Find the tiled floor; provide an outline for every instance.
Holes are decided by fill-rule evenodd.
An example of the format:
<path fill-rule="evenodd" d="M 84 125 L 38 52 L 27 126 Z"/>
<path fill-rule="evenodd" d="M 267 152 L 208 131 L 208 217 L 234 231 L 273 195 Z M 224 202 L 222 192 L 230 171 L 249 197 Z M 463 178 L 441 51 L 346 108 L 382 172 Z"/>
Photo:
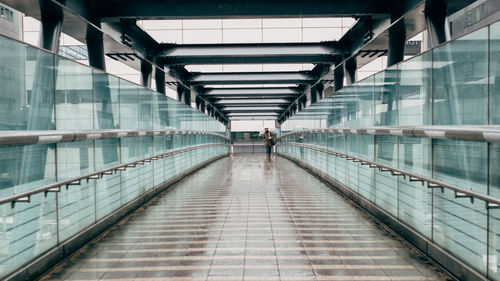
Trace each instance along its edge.
<path fill-rule="evenodd" d="M 69 260 L 42 279 L 47 280 L 272 280 L 445 280 L 449 277 L 436 269 L 372 219 L 308 173 L 283 158 L 273 158 L 270 162 L 263 156 L 238 156 L 220 160 L 186 179 L 115 227 L 100 239 L 90 244 Z"/>

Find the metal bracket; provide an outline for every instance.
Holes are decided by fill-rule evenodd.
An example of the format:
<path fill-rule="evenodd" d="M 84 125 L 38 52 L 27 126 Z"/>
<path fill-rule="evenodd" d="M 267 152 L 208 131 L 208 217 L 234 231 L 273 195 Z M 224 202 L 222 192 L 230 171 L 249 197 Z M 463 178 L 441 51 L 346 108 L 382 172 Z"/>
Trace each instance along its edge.
<path fill-rule="evenodd" d="M 421 179 L 414 177 L 410 176 L 409 179 L 410 182 L 421 182 L 422 186 L 424 185 L 424 181 Z"/>
<path fill-rule="evenodd" d="M 404 179 L 406 179 L 406 175 L 402 173 L 397 171 L 391 170 L 391 174 L 394 176 L 403 176 Z"/>
<path fill-rule="evenodd" d="M 61 187 L 60 186 L 56 186 L 58 187 L 55 187 L 45 190 L 44 195 L 44 197 L 47 197 L 48 193 L 51 192 L 59 192 L 61 191 Z"/>
<path fill-rule="evenodd" d="M 11 208 L 14 208 L 15 207 L 15 203 L 17 202 L 24 203 L 30 203 L 31 196 L 29 194 L 28 196 L 19 198 L 11 202 Z"/>
<path fill-rule="evenodd" d="M 101 173 L 101 177 L 103 177 L 105 175 L 112 175 L 113 173 L 113 171 L 111 170 L 107 170 L 109 171 L 105 171 Z"/>
<path fill-rule="evenodd" d="M 500 209 L 500 204 L 493 203 L 485 201 L 486 209 Z"/>
<path fill-rule="evenodd" d="M 427 185 L 428 188 L 432 188 L 432 189 L 436 188 L 440 188 L 442 193 L 444 192 L 444 188 L 442 186 L 428 182 Z"/>
<path fill-rule="evenodd" d="M 470 198 L 470 201 L 473 205 L 474 201 L 474 197 L 473 197 L 461 192 L 455 191 L 455 198 Z"/>
<path fill-rule="evenodd" d="M 81 185 L 81 180 L 76 180 L 72 182 L 66 184 L 66 190 L 70 189 L 69 188 L 69 186 L 80 185 Z"/>

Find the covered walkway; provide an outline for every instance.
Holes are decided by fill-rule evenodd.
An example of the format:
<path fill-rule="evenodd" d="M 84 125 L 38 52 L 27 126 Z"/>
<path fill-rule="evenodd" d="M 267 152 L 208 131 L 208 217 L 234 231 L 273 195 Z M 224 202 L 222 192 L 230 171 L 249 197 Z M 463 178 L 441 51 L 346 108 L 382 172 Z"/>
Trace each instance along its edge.
<path fill-rule="evenodd" d="M 213 163 L 169 189 L 81 250 L 46 276 L 42 280 L 445 280 L 449 277 L 365 213 L 310 174 L 284 158 L 274 158 L 269 162 L 262 156 L 236 156 L 224 158 Z"/>

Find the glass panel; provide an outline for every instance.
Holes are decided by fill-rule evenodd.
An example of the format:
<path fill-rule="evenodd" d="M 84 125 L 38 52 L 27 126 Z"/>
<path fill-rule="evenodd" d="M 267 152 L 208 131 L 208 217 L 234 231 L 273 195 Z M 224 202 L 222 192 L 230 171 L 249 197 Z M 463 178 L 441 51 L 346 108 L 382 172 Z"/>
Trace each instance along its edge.
<path fill-rule="evenodd" d="M 346 124 L 345 125 L 346 115 L 346 111 L 347 109 L 345 103 L 345 97 L 341 94 L 343 90 L 341 90 L 337 92 L 338 94 L 333 96 L 329 98 L 329 102 L 324 105 L 331 108 L 329 112 L 328 121 L 327 125 L 329 126 L 327 127 L 337 127 L 344 128 Z"/>
<path fill-rule="evenodd" d="M 378 206 L 395 216 L 398 214 L 398 178 L 392 175 L 391 172 L 383 172 L 377 169 L 376 168 L 375 183 L 375 201 Z M 389 136 L 375 136 L 377 150 L 376 151 L 376 162 L 393 167 L 397 167 L 398 164 L 397 159 L 397 137 Z"/>
<path fill-rule="evenodd" d="M 433 50 L 433 79 L 434 109 L 434 125 L 450 125 L 487 124 L 488 120 L 487 108 L 488 82 L 488 28 L 484 28 L 459 38 Z"/>
<path fill-rule="evenodd" d="M 374 76 L 375 106 L 375 126 L 394 126 L 398 125 L 398 105 L 397 101 L 398 97 L 397 92 L 398 74 L 397 65 L 396 65 Z"/>
<path fill-rule="evenodd" d="M 96 129 L 120 129 L 119 98 L 119 79 L 113 76 L 93 70 L 94 97 L 94 111 L 95 115 L 94 117 L 95 123 L 94 125 Z"/>
<path fill-rule="evenodd" d="M 9 196 L 13 193 L 19 193 L 31 190 L 47 184 L 53 183 L 56 179 L 55 154 L 55 145 L 51 144 L 41 144 L 37 145 L 15 146 L 0 146 L 0 199 Z"/>
<path fill-rule="evenodd" d="M 500 125 L 500 110 L 498 110 L 498 106 L 500 103 L 500 21 L 490 26 L 490 60 L 489 64 L 490 68 L 490 99 L 489 103 L 490 121 L 489 119 L 491 125 Z"/>
<path fill-rule="evenodd" d="M 124 171 L 121 171 L 122 193 L 122 205 L 127 203 L 138 197 L 139 193 L 140 179 L 140 168 L 130 168 Z M 127 163 L 132 162 L 139 159 L 141 154 L 141 149 L 138 137 L 128 137 L 126 138 L 121 138 L 121 159 L 122 163 Z"/>
<path fill-rule="evenodd" d="M 79 184 L 75 185 L 71 185 L 66 188 L 63 187 L 58 197 L 59 219 L 59 236 L 62 242 L 85 228 L 95 222 L 95 192 L 94 181 L 81 180 Z M 94 171 L 94 145 L 93 141 L 81 141 L 77 142 L 61 143 L 57 145 L 57 159 L 58 181 L 66 180 L 90 173 Z"/>
<path fill-rule="evenodd" d="M 432 52 L 428 52 L 413 58 L 399 65 L 400 76 L 398 92 L 399 92 L 398 102 L 399 114 L 399 125 L 431 125 L 432 107 L 431 85 L 432 63 Z"/>
<path fill-rule="evenodd" d="M 434 177 L 445 182 L 453 185 L 485 194 L 487 194 L 487 168 L 488 166 L 487 143 L 483 142 L 463 141 L 455 140 L 433 139 L 434 169 Z"/>
<path fill-rule="evenodd" d="M 374 180 L 374 169 L 364 165 L 359 166 L 359 193 L 365 198 L 373 202 L 375 193 L 374 186 L 375 185 Z M 376 138 L 372 135 L 359 135 L 359 139 L 358 148 L 359 157 L 366 160 L 374 161 L 374 140 Z"/>
<path fill-rule="evenodd" d="M 356 128 L 357 124 L 357 120 L 356 120 L 358 108 L 357 86 L 353 85 L 344 89 L 346 90 L 343 92 L 346 109 L 346 127 L 349 128 Z"/>
<path fill-rule="evenodd" d="M 357 88 L 358 101 L 357 124 L 358 127 L 367 127 L 374 126 L 374 81 L 373 77 L 370 77 L 364 80 L 357 83 L 358 87 Z"/>
<path fill-rule="evenodd" d="M 56 193 L 50 193 L 45 196 L 43 192 L 31 196 L 31 203 L 16 203 L 13 209 L 10 203 L 0 205 L 0 278 L 5 277 L 30 261 L 46 252 L 57 245 L 57 234 Z"/>
<path fill-rule="evenodd" d="M 98 220 L 104 217 L 121 206 L 121 192 L 120 173 L 112 173 L 114 174 L 104 176 L 101 179 L 95 180 L 96 188 L 96 216 Z M 96 166 L 96 170 L 101 170 L 115 166 L 120 164 L 119 145 L 119 139 L 103 139 L 95 141 Z"/>
<path fill-rule="evenodd" d="M 438 189 L 434 189 L 434 221 L 433 234 L 434 242 L 453 253 L 453 255 L 466 262 L 470 265 L 484 274 L 486 271 L 486 241 L 487 237 L 486 228 L 487 219 L 486 215 L 485 202 L 476 199 L 473 205 L 468 198 L 456 198 L 453 191 L 445 189 L 443 194 Z"/>
<path fill-rule="evenodd" d="M 153 187 L 154 178 L 153 171 L 153 162 L 145 162 L 144 165 L 139 165 L 140 183 L 140 192 L 141 194 L 145 192 Z M 140 158 L 145 158 L 153 156 L 153 140 L 151 136 L 144 136 L 140 138 Z"/>
<path fill-rule="evenodd" d="M 160 159 L 154 162 L 154 172 L 153 170 L 154 178 L 154 186 L 158 186 L 164 182 L 165 182 L 165 161 L 164 159 Z M 153 139 L 154 151 L 153 155 L 158 155 L 165 152 L 167 150 L 166 147 L 166 136 L 154 136 Z"/>
<path fill-rule="evenodd" d="M 89 130 L 94 128 L 93 113 L 93 94 L 92 69 L 72 61 L 60 58 L 56 58 L 57 69 L 56 92 L 55 103 L 56 101 L 56 129 L 61 130 Z"/>
<path fill-rule="evenodd" d="M 489 239 L 488 260 L 489 258 L 488 267 L 488 273 L 489 277 L 496 280 L 500 280 L 500 209 L 490 209 L 489 214 Z M 500 198 L 500 173 L 498 173 L 498 167 L 500 167 L 500 143 L 490 143 L 489 148 L 489 155 L 490 159 L 489 166 L 489 180 L 490 184 L 489 189 L 489 194 L 496 198 Z"/>
<path fill-rule="evenodd" d="M 0 57 L 2 74 L 0 77 L 0 130 L 54 130 L 54 119 L 54 59 L 53 55 L 25 45 L 13 40 L 0 36 Z"/>
<path fill-rule="evenodd" d="M 409 179 L 399 178 L 399 218 L 406 223 L 427 237 L 431 239 L 432 217 L 432 190 L 426 187 L 423 182 L 409 182 Z M 406 171 L 426 176 L 431 176 L 431 140 L 418 138 L 399 137 L 399 168 Z"/>
<path fill-rule="evenodd" d="M 358 187 L 358 163 L 351 161 L 347 161 L 347 174 L 346 185 L 351 189 L 357 193 L 359 192 Z M 347 149 L 346 154 L 356 157 L 358 156 L 358 140 L 357 142 L 358 135 L 354 134 L 346 134 L 346 142 L 347 140 L 346 147 Z"/>
<path fill-rule="evenodd" d="M 346 162 L 345 158 L 337 158 L 335 162 L 336 166 L 336 170 L 335 177 L 340 183 L 345 184 L 345 180 Z M 343 134 L 336 134 L 335 137 L 335 149 L 334 151 L 342 153 L 345 153 L 345 135 Z"/>
<path fill-rule="evenodd" d="M 139 88 L 139 92 L 138 90 L 139 96 L 139 128 L 142 129 L 152 129 L 153 116 L 152 115 L 152 95 L 155 93 L 147 89 Z"/>
<path fill-rule="evenodd" d="M 138 93 L 139 87 L 136 85 L 122 79 L 120 79 L 120 129 L 139 129 L 139 108 L 138 106 L 139 102 L 139 98 Z"/>
<path fill-rule="evenodd" d="M 159 129 L 164 129 L 168 127 L 169 123 L 168 98 L 164 96 L 158 94 L 154 94 L 153 97 L 153 118 L 154 116 L 153 128 L 158 130 Z"/>

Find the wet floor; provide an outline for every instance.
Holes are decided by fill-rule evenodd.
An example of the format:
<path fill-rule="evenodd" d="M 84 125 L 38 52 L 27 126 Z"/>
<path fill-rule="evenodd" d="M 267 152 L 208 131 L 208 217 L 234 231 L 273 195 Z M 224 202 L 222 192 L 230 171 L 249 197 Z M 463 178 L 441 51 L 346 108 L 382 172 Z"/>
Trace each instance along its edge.
<path fill-rule="evenodd" d="M 447 280 L 447 276 L 367 215 L 310 174 L 283 158 L 274 158 L 269 161 L 260 156 L 237 156 L 217 161 L 176 185 L 125 220 L 46 276 L 42 280 Z"/>

